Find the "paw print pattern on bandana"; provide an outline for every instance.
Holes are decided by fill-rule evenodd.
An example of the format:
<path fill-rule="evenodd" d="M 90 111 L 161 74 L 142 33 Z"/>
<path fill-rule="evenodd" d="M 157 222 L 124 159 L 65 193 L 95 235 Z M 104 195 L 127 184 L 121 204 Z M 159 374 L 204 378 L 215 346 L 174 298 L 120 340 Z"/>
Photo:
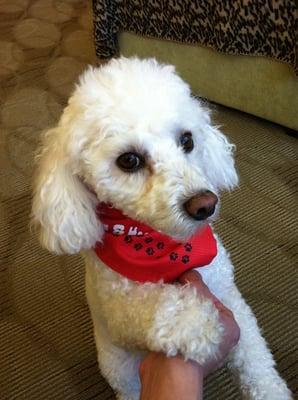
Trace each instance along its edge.
<path fill-rule="evenodd" d="M 186 243 L 184 246 L 184 247 L 187 252 L 191 252 L 192 250 L 192 245 L 190 243 Z"/>
<path fill-rule="evenodd" d="M 208 225 L 188 239 L 179 241 L 168 236 L 139 221 L 131 219 L 122 212 L 109 205 L 104 203 L 100 203 L 97 209 L 98 216 L 104 225 L 105 232 L 104 241 L 96 243 L 95 250 L 96 254 L 108 267 L 131 280 L 141 283 L 150 282 L 158 282 L 162 280 L 166 283 L 174 282 L 182 273 L 192 268 L 202 267 L 211 263 L 217 253 L 217 245 L 211 227 Z"/>
<path fill-rule="evenodd" d="M 184 255 L 181 259 L 181 261 L 185 264 L 187 264 L 189 261 L 189 256 L 188 255 Z"/>
<path fill-rule="evenodd" d="M 150 247 L 151 248 L 147 248 L 146 251 L 146 253 L 151 256 L 152 255 L 154 254 L 154 249 Z"/>
<path fill-rule="evenodd" d="M 124 241 L 127 243 L 131 243 L 132 241 L 132 237 L 128 235 L 126 237 L 125 235 Z"/>
<path fill-rule="evenodd" d="M 169 256 L 170 260 L 174 261 L 178 258 L 178 254 L 174 252 L 171 252 Z"/>

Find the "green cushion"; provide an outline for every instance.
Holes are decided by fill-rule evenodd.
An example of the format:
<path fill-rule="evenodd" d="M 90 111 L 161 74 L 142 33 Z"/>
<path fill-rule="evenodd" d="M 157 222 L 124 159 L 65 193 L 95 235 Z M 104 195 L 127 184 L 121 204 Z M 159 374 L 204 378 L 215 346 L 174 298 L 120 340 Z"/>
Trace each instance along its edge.
<path fill-rule="evenodd" d="M 228 55 L 203 47 L 148 38 L 125 32 L 119 35 L 119 44 L 121 53 L 126 56 L 138 55 L 140 57 L 154 57 L 163 62 L 174 64 L 181 75 L 191 85 L 193 92 L 212 101 L 270 120 L 293 129 L 298 129 L 298 78 L 291 67 L 286 64 L 262 57 L 242 56 L 236 56 Z"/>

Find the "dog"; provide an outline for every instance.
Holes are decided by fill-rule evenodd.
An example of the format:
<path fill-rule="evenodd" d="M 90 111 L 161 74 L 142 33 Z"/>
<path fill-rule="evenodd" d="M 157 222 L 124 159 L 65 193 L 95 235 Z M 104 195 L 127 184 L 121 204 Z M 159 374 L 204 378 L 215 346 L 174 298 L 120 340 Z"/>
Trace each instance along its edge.
<path fill-rule="evenodd" d="M 93 323 L 100 370 L 121 400 L 136 400 L 140 397 L 139 365 L 147 351 L 159 351 L 171 356 L 179 354 L 201 363 L 216 355 L 223 331 L 216 308 L 209 300 L 199 297 L 189 285 L 180 286 L 171 284 L 180 272 L 197 267 L 209 289 L 233 312 L 241 331 L 240 341 L 229 356 L 228 365 L 237 372 L 244 395 L 255 400 L 287 400 L 293 397 L 276 370 L 274 360 L 258 327 L 256 319 L 235 285 L 231 261 L 219 238 L 213 231 L 211 223 L 216 218 L 220 206 L 219 195 L 224 190 L 231 190 L 239 183 L 233 157 L 234 147 L 211 121 L 210 113 L 203 103 L 192 96 L 189 86 L 178 76 L 173 66 L 159 64 L 156 60 L 119 57 L 98 68 L 91 67 L 81 76 L 57 126 L 44 133 L 34 185 L 32 216 L 33 224 L 39 228 L 41 245 L 56 254 L 83 254 L 86 266 L 86 292 Z"/>

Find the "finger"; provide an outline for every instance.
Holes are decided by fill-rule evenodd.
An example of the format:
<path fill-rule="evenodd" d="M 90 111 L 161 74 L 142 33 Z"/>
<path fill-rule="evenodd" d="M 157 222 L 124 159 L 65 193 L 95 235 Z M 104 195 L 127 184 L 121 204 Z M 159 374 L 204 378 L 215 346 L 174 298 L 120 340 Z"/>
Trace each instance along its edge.
<path fill-rule="evenodd" d="M 232 313 L 229 309 L 225 307 L 223 303 L 221 302 L 220 302 L 214 295 L 215 299 L 213 302 L 215 306 L 218 310 L 218 311 L 222 312 L 226 312 L 228 315 L 232 315 Z"/>
<path fill-rule="evenodd" d="M 231 311 L 227 308 L 224 305 L 216 296 L 211 293 L 207 285 L 204 283 L 202 278 L 199 272 L 195 270 L 191 270 L 184 272 L 178 279 L 180 283 L 181 284 L 191 284 L 191 286 L 195 287 L 198 293 L 199 294 L 211 300 L 214 304 L 217 309 L 220 313 L 226 313 L 228 316 L 233 317 L 233 315 Z"/>
<path fill-rule="evenodd" d="M 202 278 L 198 271 L 194 270 L 189 270 L 184 273 L 178 278 L 181 285 L 182 284 L 189 284 L 197 290 L 198 294 L 209 299 L 214 302 L 216 301 L 221 304 L 217 298 L 211 293 L 207 285 L 204 283 Z"/>
<path fill-rule="evenodd" d="M 202 281 L 202 278 L 198 271 L 194 270 L 190 270 L 185 272 L 178 278 L 178 280 L 181 284 L 185 284 L 200 281 L 198 282 Z"/>

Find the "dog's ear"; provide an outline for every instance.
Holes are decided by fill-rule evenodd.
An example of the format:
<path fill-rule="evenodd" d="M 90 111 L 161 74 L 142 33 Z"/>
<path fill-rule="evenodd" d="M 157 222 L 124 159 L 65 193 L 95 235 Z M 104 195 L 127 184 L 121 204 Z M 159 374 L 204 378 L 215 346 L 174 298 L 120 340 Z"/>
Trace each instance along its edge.
<path fill-rule="evenodd" d="M 42 149 L 38 157 L 38 166 L 34 184 L 34 192 L 32 212 L 32 225 L 38 227 L 40 231 L 40 240 L 43 246 L 53 252 L 58 254 L 65 253 L 73 254 L 78 252 L 83 249 L 90 249 L 101 238 L 103 231 L 102 226 L 96 215 L 96 207 L 97 199 L 85 186 L 83 182 L 72 171 L 70 157 L 65 155 L 65 147 L 62 142 L 65 135 L 61 126 L 50 130 L 45 133 Z"/>
<path fill-rule="evenodd" d="M 218 128 L 209 125 L 205 132 L 203 151 L 203 158 L 204 172 L 213 185 L 219 190 L 232 190 L 238 183 L 238 176 L 235 168 L 234 157 L 234 152 L 235 146 L 230 143 L 224 134 L 221 133 Z"/>

